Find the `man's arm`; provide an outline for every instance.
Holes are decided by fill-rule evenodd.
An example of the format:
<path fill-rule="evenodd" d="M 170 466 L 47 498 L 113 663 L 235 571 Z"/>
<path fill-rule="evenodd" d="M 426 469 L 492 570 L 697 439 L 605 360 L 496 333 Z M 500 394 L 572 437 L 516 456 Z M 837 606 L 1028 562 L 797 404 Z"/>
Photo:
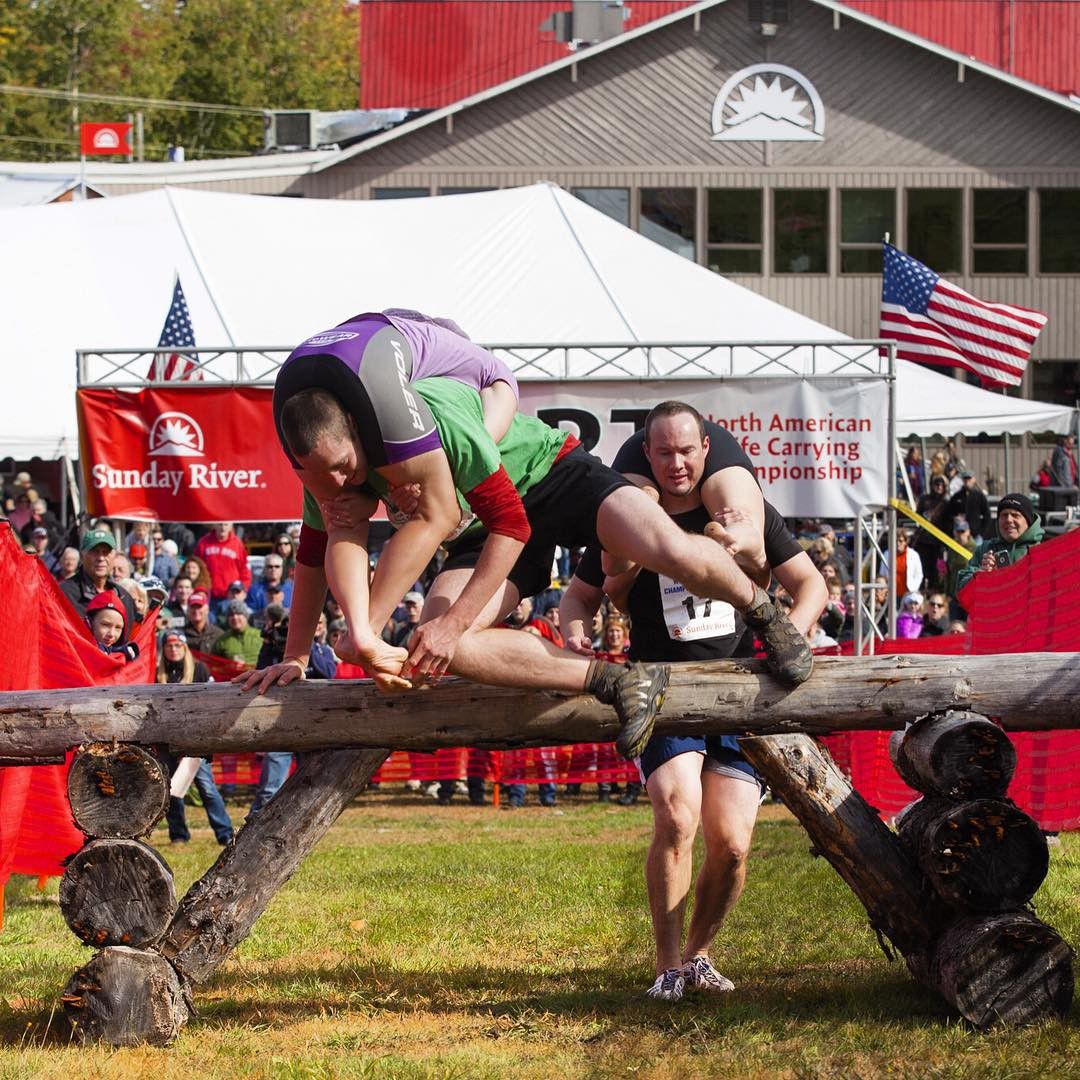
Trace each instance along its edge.
<path fill-rule="evenodd" d="M 588 656 L 593 656 L 591 629 L 594 617 L 602 602 L 604 593 L 602 588 L 588 583 L 575 574 L 572 578 L 561 599 L 559 608 L 560 624 L 564 635 L 565 647 L 571 651 Z"/>
<path fill-rule="evenodd" d="M 788 614 L 790 620 L 804 637 L 819 617 L 828 601 L 828 591 L 823 577 L 805 552 L 801 552 L 773 569 L 772 574 L 793 599 L 794 603 Z"/>

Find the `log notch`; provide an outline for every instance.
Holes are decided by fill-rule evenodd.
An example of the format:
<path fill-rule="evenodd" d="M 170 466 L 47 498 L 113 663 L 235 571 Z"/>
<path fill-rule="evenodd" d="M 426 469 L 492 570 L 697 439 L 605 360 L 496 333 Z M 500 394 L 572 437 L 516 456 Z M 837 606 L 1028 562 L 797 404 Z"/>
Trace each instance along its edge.
<path fill-rule="evenodd" d="M 938 992 L 967 1019 L 981 1028 L 996 1022 L 1019 1024 L 1066 1015 L 1073 993 L 1072 951 L 1052 929 L 1026 913 L 958 920 L 927 885 L 909 854 L 818 745 L 804 735 L 741 738 L 742 751 L 807 830 L 817 849 L 827 858 L 867 910 L 872 928 L 889 939 L 903 954 L 913 975 Z"/>
<path fill-rule="evenodd" d="M 75 1035 L 81 1041 L 101 1040 L 113 1046 L 131 1046 L 143 1043 L 162 1047 L 173 1040 L 187 1020 L 190 1006 L 178 975 L 171 965 L 157 953 L 120 946 L 103 949 L 73 975 L 62 996 L 63 1008 Z"/>
<path fill-rule="evenodd" d="M 387 757 L 387 750 L 367 751 L 347 750 L 307 754 L 271 802 L 249 821 L 204 877 L 194 884 L 184 898 L 158 950 L 193 984 L 205 982 L 246 935 L 267 905 Z"/>
<path fill-rule="evenodd" d="M 943 901 L 960 912 L 975 913 L 1001 912 L 1022 907 L 1031 899 L 1045 878 L 1049 868 L 1049 852 L 1045 837 L 1035 821 L 1007 800 L 981 799 L 959 803 L 929 796 L 906 807 L 897 820 L 898 836 Z"/>
<path fill-rule="evenodd" d="M 139 747 L 127 744 L 98 744 L 84 747 L 75 757 L 68 778 L 68 793 L 73 817 L 78 828 L 91 838 L 133 838 L 148 835 L 168 810 L 169 780 L 163 765 L 154 755 Z"/>
<path fill-rule="evenodd" d="M 70 858 L 60 884 L 59 901 L 62 914 L 70 929 L 84 942 L 95 946 L 116 945 L 143 947 L 161 938 L 176 910 L 176 897 L 172 874 L 164 859 L 151 847 L 132 839 L 102 839 L 91 842 Z"/>
<path fill-rule="evenodd" d="M 986 917 L 974 917 L 957 921 L 945 931 L 934 952 L 930 966 L 931 980 L 971 1023 L 982 1030 L 997 1024 L 1022 1025 L 1067 1015 L 1074 993 L 1073 951 L 1053 929 L 1026 911 L 1017 911 Z"/>
<path fill-rule="evenodd" d="M 1006 733 L 986 717 L 972 712 L 950 710 L 920 718 L 904 732 L 894 732 L 889 741 L 890 755 L 899 775 L 910 787 L 925 793 L 963 799 L 1003 796 L 1016 768 L 1016 751 Z"/>
<path fill-rule="evenodd" d="M 492 688 L 452 679 L 431 692 L 382 697 L 369 682 L 311 680 L 273 688 L 265 698 L 244 694 L 231 684 L 162 685 L 0 693 L 0 758 L 43 757 L 89 742 L 116 740 L 163 746 L 182 754 L 279 750 L 307 751 L 337 747 L 421 749 L 462 746 L 509 748 L 614 739 L 619 729 L 614 710 L 585 695 Z M 1004 656 L 899 656 L 817 659 L 812 677 L 793 691 L 774 681 L 757 660 L 675 664 L 656 729 L 661 735 L 768 734 L 895 729 L 942 708 L 973 708 L 1002 718 L 1008 731 L 1080 728 L 1080 657 L 1073 652 Z"/>

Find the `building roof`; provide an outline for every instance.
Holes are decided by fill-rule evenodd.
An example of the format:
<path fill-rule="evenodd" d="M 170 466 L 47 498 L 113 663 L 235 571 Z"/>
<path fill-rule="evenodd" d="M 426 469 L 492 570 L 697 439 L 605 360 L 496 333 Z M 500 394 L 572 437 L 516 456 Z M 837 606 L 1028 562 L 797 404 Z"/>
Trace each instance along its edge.
<path fill-rule="evenodd" d="M 456 114 L 544 77 L 579 64 L 587 64 L 591 59 L 673 24 L 726 4 L 730 0 L 700 0 L 691 6 L 679 9 L 609 40 L 563 58 L 446 106 L 432 111 L 335 154 L 333 158 L 313 166 L 312 172 L 318 172 L 432 124 L 445 121 Z M 1056 92 L 885 22 L 837 0 L 805 0 L 835 12 L 837 18 L 846 18 L 873 27 L 890 36 L 950 60 L 965 69 L 977 72 L 1080 114 L 1080 97 Z"/>
<path fill-rule="evenodd" d="M 1028 81 L 1062 93 L 1080 93 L 1080 4 L 1073 0 L 932 0 L 846 0 L 846 6 L 866 13 L 902 29 L 979 60 Z"/>
<path fill-rule="evenodd" d="M 568 56 L 569 48 L 538 28 L 552 12 L 570 9 L 571 0 L 386 0 L 361 0 L 361 107 L 403 106 L 439 109 Z M 1080 4 L 1075 0 L 847 0 L 836 6 L 869 15 L 893 27 L 1062 94 L 1080 91 Z M 630 16 L 625 29 L 632 30 L 690 6 L 693 0 L 626 0 Z"/>
<path fill-rule="evenodd" d="M 51 175 L 30 175 L 14 174 L 3 168 L 0 172 L 0 209 L 42 205 L 56 201 L 80 185 L 78 173 L 73 175 L 69 164 L 63 174 Z M 97 195 L 101 194 L 88 184 L 88 190 Z M 41 171 L 35 167 L 34 173 Z"/>
<path fill-rule="evenodd" d="M 445 106 L 563 58 L 570 53 L 570 47 L 539 27 L 552 13 L 570 10 L 573 0 L 441 0 L 363 0 L 360 13 L 361 108 L 397 107 L 434 108 Z M 629 16 L 624 28 L 633 29 L 685 7 L 694 0 L 631 0 L 626 7 Z"/>

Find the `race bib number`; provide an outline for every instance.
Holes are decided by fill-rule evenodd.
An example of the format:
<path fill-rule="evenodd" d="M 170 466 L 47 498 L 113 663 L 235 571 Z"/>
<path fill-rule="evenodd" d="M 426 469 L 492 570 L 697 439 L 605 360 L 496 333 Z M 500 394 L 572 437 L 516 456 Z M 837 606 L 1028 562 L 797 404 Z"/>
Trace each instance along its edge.
<path fill-rule="evenodd" d="M 680 583 L 662 574 L 658 574 L 658 579 L 665 622 L 670 639 L 681 642 L 733 635 L 736 629 L 734 608 L 727 602 L 694 596 Z"/>

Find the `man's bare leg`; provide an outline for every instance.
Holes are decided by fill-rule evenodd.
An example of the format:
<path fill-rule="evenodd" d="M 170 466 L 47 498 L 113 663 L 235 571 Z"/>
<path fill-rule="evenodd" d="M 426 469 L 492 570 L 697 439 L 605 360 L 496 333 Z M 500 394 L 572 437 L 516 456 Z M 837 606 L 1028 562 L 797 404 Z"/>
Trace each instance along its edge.
<path fill-rule="evenodd" d="M 702 501 L 712 520 L 707 534 L 722 543 L 740 566 L 754 579 L 766 567 L 764 544 L 764 501 L 758 484 L 749 471 L 739 465 L 722 469 L 705 479 L 701 486 Z M 723 519 L 728 510 L 741 511 L 729 521 Z"/>
<path fill-rule="evenodd" d="M 747 860 L 760 799 L 758 784 L 705 770 L 701 777 L 701 819 L 705 848 L 705 858 L 697 876 L 694 907 L 682 960 L 688 964 L 698 957 L 707 958 L 709 950 L 723 923 L 741 895 L 745 881 Z M 731 990 L 730 980 L 720 978 L 720 983 L 714 983 L 708 977 L 696 980 L 691 972 L 690 980 L 704 990 Z"/>
<path fill-rule="evenodd" d="M 654 718 L 662 703 L 669 670 L 666 665 L 620 665 L 585 658 L 557 647 L 540 636 L 510 629 L 491 627 L 516 607 L 520 599 L 517 588 L 507 581 L 467 632 L 459 640 L 449 668 L 452 673 L 491 685 L 593 693 L 600 701 L 614 706 L 623 726 L 616 744 L 621 754 L 630 759 L 638 755 L 651 734 Z M 467 569 L 443 571 L 433 584 L 421 618 L 426 621 L 443 613 L 463 590 L 472 572 Z"/>
<path fill-rule="evenodd" d="M 773 604 L 765 592 L 745 575 L 725 548 L 708 537 L 686 533 L 677 526 L 662 509 L 637 488 L 627 485 L 614 490 L 602 501 L 597 514 L 597 535 L 604 548 L 617 558 L 627 559 L 679 581 L 693 594 L 729 602 L 742 613 L 746 622 L 764 643 L 771 671 L 790 686 L 798 685 L 810 676 L 814 658 L 805 640 L 778 605 Z"/>
<path fill-rule="evenodd" d="M 703 754 L 691 751 L 669 759 L 650 774 L 646 786 L 653 812 L 653 834 L 646 862 L 645 873 L 656 951 L 656 975 L 683 965 L 681 944 L 686 902 L 692 879 L 693 846 L 701 813 L 701 774 Z"/>

